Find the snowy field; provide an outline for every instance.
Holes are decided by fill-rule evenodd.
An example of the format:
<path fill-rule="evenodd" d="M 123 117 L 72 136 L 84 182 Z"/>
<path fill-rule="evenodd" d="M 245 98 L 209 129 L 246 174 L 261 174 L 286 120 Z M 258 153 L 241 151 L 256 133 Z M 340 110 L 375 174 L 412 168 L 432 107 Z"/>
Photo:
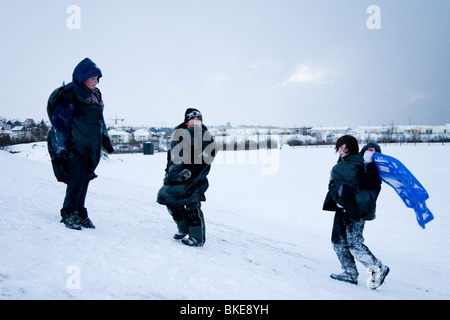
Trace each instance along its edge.
<path fill-rule="evenodd" d="M 112 155 L 102 160 L 96 171 L 99 177 L 91 182 L 87 200 L 89 215 L 96 226 L 95 230 L 69 230 L 60 223 L 59 213 L 66 187 L 54 178 L 45 143 L 10 146 L 15 153 L 0 151 L 0 299 L 225 299 L 288 300 L 303 299 L 450 299 L 450 205 L 449 196 L 450 166 L 450 144 L 382 146 L 382 152 L 400 159 L 426 188 L 430 195 L 427 205 L 436 218 L 422 230 L 416 222 L 414 211 L 406 207 L 392 188 L 384 184 L 378 202 L 377 219 L 366 224 L 365 235 L 366 243 L 375 255 L 392 269 L 384 285 L 377 290 L 371 291 L 365 286 L 369 273 L 358 263 L 360 273 L 358 286 L 332 280 L 328 275 L 342 271 L 330 242 L 333 214 L 320 210 L 328 187 L 329 171 L 338 159 L 332 148 L 286 148 L 282 150 L 220 153 L 211 170 L 207 201 L 202 207 L 205 215 L 207 240 L 203 248 L 186 247 L 172 238 L 176 226 L 164 207 L 155 202 L 157 192 L 162 183 L 166 159 L 165 153 L 146 156 L 140 154 Z"/>

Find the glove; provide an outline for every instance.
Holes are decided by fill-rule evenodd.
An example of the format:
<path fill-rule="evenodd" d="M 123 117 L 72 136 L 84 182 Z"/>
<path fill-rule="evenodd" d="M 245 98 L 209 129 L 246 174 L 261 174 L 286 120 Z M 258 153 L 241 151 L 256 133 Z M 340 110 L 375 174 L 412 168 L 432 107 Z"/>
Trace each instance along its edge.
<path fill-rule="evenodd" d="M 69 152 L 65 149 L 61 149 L 56 155 L 56 157 L 62 160 L 67 160 L 70 156 Z"/>
<path fill-rule="evenodd" d="M 110 154 L 114 152 L 115 151 L 112 145 L 110 145 L 105 148 L 108 154 Z"/>
<path fill-rule="evenodd" d="M 113 153 L 115 151 L 110 140 L 109 136 L 105 135 L 104 134 L 102 141 L 102 145 L 103 147 L 107 152 L 109 154 Z"/>
<path fill-rule="evenodd" d="M 370 163 L 374 160 L 372 159 L 374 152 L 372 151 L 366 151 L 364 154 L 364 160 L 366 163 Z"/>
<path fill-rule="evenodd" d="M 182 179 L 183 180 L 185 181 L 191 177 L 191 172 L 187 169 L 185 169 L 181 171 L 180 174 L 180 175 Z"/>

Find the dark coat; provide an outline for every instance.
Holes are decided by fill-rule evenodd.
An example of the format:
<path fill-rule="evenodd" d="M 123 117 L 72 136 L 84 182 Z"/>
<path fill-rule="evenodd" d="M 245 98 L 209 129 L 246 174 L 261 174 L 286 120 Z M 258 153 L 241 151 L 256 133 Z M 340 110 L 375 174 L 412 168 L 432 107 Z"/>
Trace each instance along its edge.
<path fill-rule="evenodd" d="M 167 155 L 167 164 L 165 172 L 164 184 L 158 192 L 157 199 L 158 203 L 164 205 L 180 206 L 206 200 L 205 193 L 209 186 L 207 176 L 210 172 L 211 164 L 215 156 L 215 144 L 212 136 L 204 125 L 200 128 L 196 127 L 187 129 L 184 123 L 176 127 L 173 134 L 170 149 Z"/>
<path fill-rule="evenodd" d="M 338 210 L 337 204 L 340 204 L 351 218 L 356 219 L 362 218 L 366 220 L 373 220 L 375 217 L 376 200 L 379 192 L 379 186 L 378 181 L 379 177 L 377 171 L 375 178 L 373 175 L 374 173 L 370 167 L 366 172 L 363 156 L 358 153 L 354 153 L 341 158 L 331 171 L 331 175 L 327 194 L 323 206 L 323 210 L 332 211 Z"/>
<path fill-rule="evenodd" d="M 370 212 L 364 216 L 366 220 L 371 220 L 375 219 L 376 203 L 379 194 L 381 190 L 382 181 L 379 175 L 378 171 L 374 162 L 369 163 L 365 163 L 365 172 L 364 176 L 362 180 L 362 187 L 368 195 L 365 197 L 368 197 L 368 201 L 370 201 L 366 210 L 370 210 Z M 363 157 L 368 148 L 375 148 L 375 151 L 381 153 L 381 149 L 379 145 L 370 141 L 369 143 L 364 146 L 361 151 L 361 154 Z"/>
<path fill-rule="evenodd" d="M 66 182 L 65 169 L 66 159 L 75 155 L 80 156 L 85 160 L 88 166 L 88 174 L 95 178 L 94 172 L 100 160 L 102 145 L 109 153 L 114 151 L 109 138 L 103 116 L 103 111 L 104 107 L 100 91 L 97 88 L 92 91 L 86 88 L 82 83 L 87 79 L 94 76 L 101 76 L 101 72 L 92 61 L 86 58 L 74 70 L 72 82 L 57 89 L 52 93 L 49 99 L 47 109 L 52 126 L 47 138 L 49 154 L 50 154 L 55 175 L 58 181 Z"/>

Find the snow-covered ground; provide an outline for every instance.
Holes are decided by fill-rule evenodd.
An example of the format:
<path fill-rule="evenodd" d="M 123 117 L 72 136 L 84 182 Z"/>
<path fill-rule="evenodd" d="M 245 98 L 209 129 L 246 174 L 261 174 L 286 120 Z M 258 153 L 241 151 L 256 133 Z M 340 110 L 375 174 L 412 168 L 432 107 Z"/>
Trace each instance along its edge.
<path fill-rule="evenodd" d="M 372 291 L 366 287 L 367 271 L 359 264 L 359 284 L 355 286 L 330 279 L 330 273 L 340 272 L 340 266 L 330 243 L 333 214 L 320 210 L 328 187 L 329 171 L 338 159 L 332 148 L 287 148 L 271 151 L 230 151 L 220 153 L 210 173 L 210 187 L 203 208 L 206 221 L 207 241 L 203 248 L 189 248 L 174 240 L 175 225 L 166 209 L 155 202 L 157 192 L 162 182 L 166 159 L 163 153 L 147 156 L 141 154 L 112 155 L 102 160 L 96 172 L 99 177 L 91 182 L 86 203 L 90 217 L 96 226 L 95 230 L 69 230 L 59 223 L 59 211 L 64 197 L 65 185 L 57 182 L 53 175 L 45 143 L 10 146 L 14 154 L 0 150 L 0 299 L 274 299 L 450 299 L 450 232 L 449 169 L 450 144 L 382 146 L 383 152 L 401 160 L 431 194 L 427 204 L 436 218 L 423 229 L 417 224 L 413 210 L 406 207 L 392 188 L 384 184 L 378 202 L 377 219 L 366 224 L 365 234 L 366 244 L 391 270 L 386 282 L 380 289 Z"/>

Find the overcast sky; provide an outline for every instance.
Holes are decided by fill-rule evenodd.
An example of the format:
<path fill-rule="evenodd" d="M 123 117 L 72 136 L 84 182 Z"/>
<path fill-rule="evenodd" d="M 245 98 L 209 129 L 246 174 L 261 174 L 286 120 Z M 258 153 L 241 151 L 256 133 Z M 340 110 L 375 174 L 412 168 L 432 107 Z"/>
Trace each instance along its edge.
<path fill-rule="evenodd" d="M 0 117 L 21 119 L 47 120 L 46 105 L 49 94 L 63 82 L 70 82 L 75 65 L 88 56 L 102 69 L 103 76 L 98 86 L 103 95 L 107 123 L 117 116 L 124 125 L 155 125 L 174 126 L 181 122 L 186 107 L 196 107 L 203 112 L 205 125 L 233 124 L 291 126 L 343 126 L 409 124 L 450 124 L 450 1 L 444 0 L 196 0 L 119 1 L 109 0 L 33 0 L 2 0 L 0 11 L 1 48 L 0 53 Z M 79 8 L 79 15 L 72 8 L 73 4 Z"/>

